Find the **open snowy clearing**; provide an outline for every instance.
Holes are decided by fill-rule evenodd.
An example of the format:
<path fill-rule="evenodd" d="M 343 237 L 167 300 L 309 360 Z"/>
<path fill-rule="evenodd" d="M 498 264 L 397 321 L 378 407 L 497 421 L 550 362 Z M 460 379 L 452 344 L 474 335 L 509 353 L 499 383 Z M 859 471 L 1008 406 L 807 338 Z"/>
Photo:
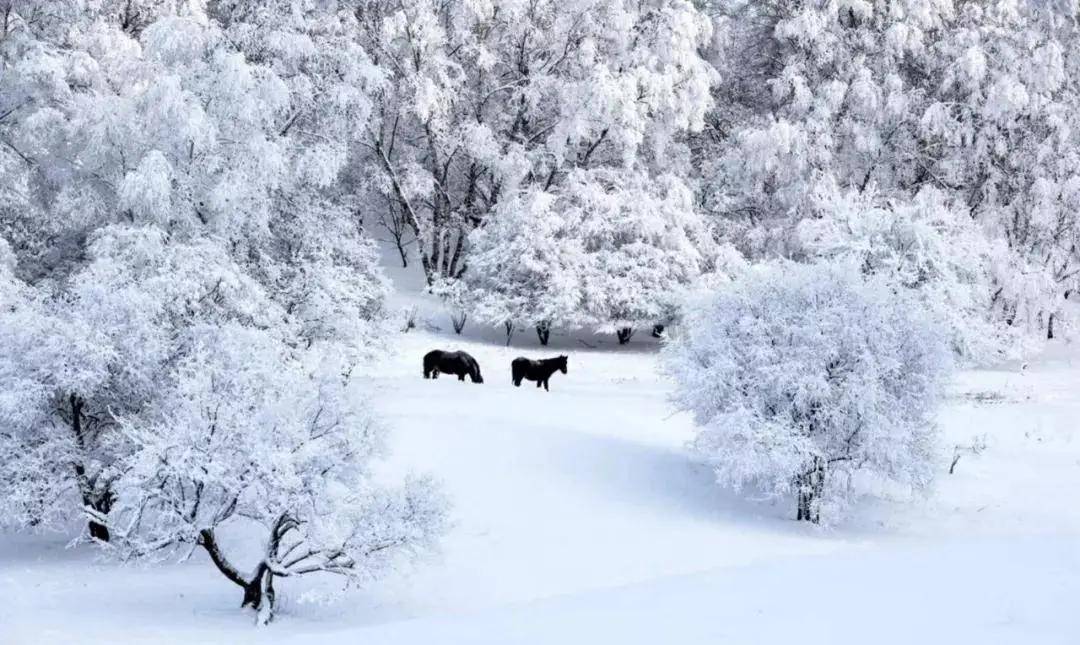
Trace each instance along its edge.
<path fill-rule="evenodd" d="M 791 521 L 792 508 L 722 491 L 683 448 L 693 429 L 686 415 L 672 415 L 665 398 L 669 386 L 656 372 L 656 344 L 641 339 L 620 349 L 608 338 L 581 339 L 554 335 L 552 348 L 539 348 L 527 329 L 509 349 L 489 338 L 464 340 L 442 330 L 420 329 L 401 335 L 382 374 L 373 380 L 373 399 L 394 432 L 388 469 L 436 473 L 453 502 L 454 526 L 439 558 L 328 604 L 320 596 L 336 580 L 284 581 L 282 616 L 267 630 L 254 630 L 250 615 L 238 612 L 239 592 L 198 554 L 185 564 L 136 569 L 99 561 L 89 548 L 66 549 L 61 537 L 5 536 L 0 543 L 0 643 L 125 642 L 620 643 L 786 642 L 792 637 L 823 643 L 900 642 L 1069 643 L 1080 634 L 1080 512 L 1070 501 L 1079 483 L 1080 356 L 1064 345 L 1029 365 L 965 372 L 956 379 L 942 419 L 946 436 L 938 485 L 930 498 L 910 505 L 877 505 L 858 509 L 859 519 L 825 531 Z M 421 378 L 420 356 L 431 347 L 464 348 L 480 360 L 485 384 Z M 537 355 L 570 354 L 569 375 L 554 375 L 550 392 L 510 384 L 509 361 L 519 354 Z M 984 434 L 986 447 L 980 455 L 963 454 L 953 475 L 946 474 L 955 444 L 968 445 Z"/>

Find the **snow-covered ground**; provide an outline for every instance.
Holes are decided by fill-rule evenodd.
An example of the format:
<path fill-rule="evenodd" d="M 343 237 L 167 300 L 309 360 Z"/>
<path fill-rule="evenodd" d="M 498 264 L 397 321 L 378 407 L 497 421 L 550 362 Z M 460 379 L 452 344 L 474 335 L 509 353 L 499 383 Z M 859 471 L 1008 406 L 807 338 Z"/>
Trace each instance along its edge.
<path fill-rule="evenodd" d="M 282 615 L 267 629 L 254 629 L 250 616 L 238 611 L 240 593 L 199 554 L 185 564 L 134 568 L 101 561 L 87 548 L 66 549 L 66 537 L 0 535 L 0 643 L 174 642 L 179 643 L 558 643 L 1080 643 L 1080 420 L 1080 350 L 1061 345 L 1029 364 L 960 373 L 941 417 L 945 438 L 938 484 L 929 498 L 909 505 L 877 504 L 856 509 L 855 519 L 827 530 L 792 522 L 792 508 L 720 490 L 683 448 L 693 429 L 686 415 L 673 415 L 664 398 L 669 387 L 656 372 L 656 343 L 640 336 L 623 348 L 607 337 L 554 335 L 552 348 L 540 348 L 529 329 L 504 348 L 501 330 L 454 337 L 448 319 L 405 283 L 392 307 L 418 306 L 420 327 L 400 336 L 372 385 L 374 402 L 394 432 L 388 471 L 419 470 L 437 474 L 454 503 L 454 525 L 438 558 L 329 603 L 322 597 L 336 580 L 284 581 Z M 484 385 L 421 378 L 421 355 L 435 347 L 467 349 L 483 366 Z M 569 375 L 555 374 L 549 392 L 510 384 L 509 361 L 517 355 L 539 356 L 568 353 Z M 953 475 L 947 475 L 953 444 L 969 445 L 982 436 L 987 447 L 979 455 L 963 454 Z"/>

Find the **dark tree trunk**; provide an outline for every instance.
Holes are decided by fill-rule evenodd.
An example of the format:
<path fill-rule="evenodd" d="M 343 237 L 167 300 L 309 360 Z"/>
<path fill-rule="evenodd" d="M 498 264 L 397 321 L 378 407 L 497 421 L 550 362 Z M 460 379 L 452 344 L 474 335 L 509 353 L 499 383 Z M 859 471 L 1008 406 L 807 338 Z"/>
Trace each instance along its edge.
<path fill-rule="evenodd" d="M 107 515 L 111 507 L 113 500 L 112 492 L 108 490 L 100 494 L 95 492 L 91 483 L 88 478 L 81 454 L 73 466 L 84 507 L 92 509 L 102 515 Z M 67 397 L 71 410 L 71 428 L 80 453 L 86 454 L 86 441 L 83 409 L 86 401 L 76 394 L 72 393 Z M 94 520 L 88 520 L 88 531 L 91 538 L 104 542 L 109 542 L 111 537 L 108 527 L 104 524 Z"/>
<path fill-rule="evenodd" d="M 109 531 L 106 526 L 90 520 L 89 525 L 89 535 L 94 539 L 103 542 L 109 542 L 111 536 Z"/>
<path fill-rule="evenodd" d="M 1054 327 L 1055 318 L 1055 314 L 1051 313 L 1048 320 L 1047 337 L 1048 340 L 1052 340 L 1055 338 Z"/>
<path fill-rule="evenodd" d="M 543 346 L 547 346 L 549 341 L 551 328 L 550 323 L 546 321 L 543 321 L 536 325 L 536 330 L 539 341 Z"/>
<path fill-rule="evenodd" d="M 110 532 L 107 526 L 96 521 L 90 520 L 88 524 L 89 534 L 93 539 L 104 542 L 109 542 L 111 537 Z M 111 508 L 112 499 L 112 495 L 108 494 L 104 499 L 89 503 L 92 509 L 106 516 Z"/>
<path fill-rule="evenodd" d="M 273 585 L 273 574 L 265 562 L 261 562 L 252 574 L 250 579 L 245 579 L 225 557 L 218 544 L 212 530 L 206 528 L 200 532 L 199 544 L 203 546 L 214 564 L 223 575 L 243 590 L 242 608 L 250 607 L 257 612 L 260 623 L 264 624 L 272 620 L 276 603 L 276 595 Z"/>
<path fill-rule="evenodd" d="M 272 620 L 276 606 L 276 595 L 273 584 L 273 574 L 264 563 L 260 563 L 250 580 L 243 587 L 243 599 L 241 607 L 249 607 L 258 613 L 259 622 L 265 624 Z"/>
<path fill-rule="evenodd" d="M 506 346 L 509 346 L 511 341 L 512 336 L 515 330 L 515 324 L 511 321 L 507 321 L 503 324 L 506 331 Z"/>
<path fill-rule="evenodd" d="M 458 267 L 459 261 L 462 255 L 464 241 L 466 234 L 462 228 L 458 228 L 457 233 L 457 239 L 452 253 L 447 275 L 452 278 L 458 278 L 463 274 L 464 268 L 459 272 Z"/>
<path fill-rule="evenodd" d="M 809 509 L 811 501 L 806 493 L 800 489 L 797 496 L 797 521 L 802 521 L 809 520 Z"/>
<path fill-rule="evenodd" d="M 386 199 L 387 205 L 386 211 L 380 215 L 379 222 L 387 231 L 390 235 L 395 245 L 400 257 L 403 269 L 408 267 L 408 258 L 407 245 L 405 238 L 407 231 L 407 224 L 405 220 L 404 209 L 403 205 L 400 213 L 397 209 L 394 200 L 388 195 Z"/>
<path fill-rule="evenodd" d="M 240 607 L 250 607 L 257 610 L 261 607 L 263 601 L 262 594 L 262 581 L 261 576 L 257 576 L 243 586 L 243 599 Z"/>
<path fill-rule="evenodd" d="M 796 477 L 797 501 L 797 520 L 820 523 L 820 510 L 818 506 L 821 494 L 823 493 L 825 472 L 821 459 L 815 458 L 812 466 L 808 471 Z"/>
<path fill-rule="evenodd" d="M 653 326 L 652 333 L 653 338 L 663 338 L 665 330 L 665 325 L 661 324 L 657 324 Z"/>
<path fill-rule="evenodd" d="M 634 333 L 634 329 L 631 327 L 625 327 L 617 330 L 616 333 L 619 344 L 622 345 L 629 343 Z"/>

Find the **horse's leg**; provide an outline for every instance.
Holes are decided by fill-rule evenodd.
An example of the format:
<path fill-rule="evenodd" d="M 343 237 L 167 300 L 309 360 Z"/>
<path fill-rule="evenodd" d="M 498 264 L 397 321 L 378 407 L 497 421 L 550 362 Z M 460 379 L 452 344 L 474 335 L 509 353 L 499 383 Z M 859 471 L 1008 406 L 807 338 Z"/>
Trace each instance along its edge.
<path fill-rule="evenodd" d="M 537 388 L 539 388 L 543 385 L 543 381 L 539 379 L 537 381 Z"/>
<path fill-rule="evenodd" d="M 544 387 L 545 391 L 549 391 L 548 383 L 548 379 L 546 377 L 543 382 Z"/>
<path fill-rule="evenodd" d="M 461 372 L 459 373 L 458 374 L 458 380 L 464 382 L 465 380 L 466 374 L 465 372 Z"/>

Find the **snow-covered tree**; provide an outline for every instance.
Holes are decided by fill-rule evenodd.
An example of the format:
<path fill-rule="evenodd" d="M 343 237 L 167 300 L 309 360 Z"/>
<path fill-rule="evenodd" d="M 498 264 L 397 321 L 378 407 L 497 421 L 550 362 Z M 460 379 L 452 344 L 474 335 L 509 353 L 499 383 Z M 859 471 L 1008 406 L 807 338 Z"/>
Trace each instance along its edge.
<path fill-rule="evenodd" d="M 369 72 L 376 73 L 361 52 L 333 35 L 344 29 L 327 13 L 312 26 L 302 12 L 266 31 L 254 20 L 278 6 L 264 3 L 212 3 L 213 12 L 199 10 L 200 3 L 190 3 L 183 12 L 161 16 L 141 27 L 135 40 L 111 12 L 76 11 L 65 32 L 35 40 L 28 26 L 18 36 L 34 45 L 18 52 L 24 64 L 14 66 L 13 86 L 36 88 L 49 81 L 49 92 L 29 93 L 17 105 L 10 149 L 18 150 L 32 176 L 22 194 L 28 204 L 7 229 L 28 279 L 54 274 L 61 262 L 78 256 L 90 229 L 113 222 L 153 223 L 179 236 L 210 235 L 221 237 L 235 257 L 287 307 L 309 320 L 311 335 L 362 333 L 362 326 L 328 331 L 326 321 L 366 320 L 379 312 L 380 290 L 358 293 L 356 285 L 378 283 L 371 244 L 361 237 L 353 203 L 338 181 L 347 162 L 348 134 L 363 130 L 371 105 L 365 92 Z"/>
<path fill-rule="evenodd" d="M 704 195 L 710 208 L 726 221 L 725 232 L 752 258 L 788 252 L 790 227 L 809 214 L 811 196 L 823 181 L 862 191 L 876 187 L 883 195 L 907 191 L 919 178 L 918 125 L 934 63 L 929 48 L 952 13 L 952 0 L 816 0 L 805 2 L 722 0 L 709 4 L 720 17 L 718 48 L 713 57 L 730 86 L 720 87 L 702 165 L 706 180 Z"/>
<path fill-rule="evenodd" d="M 706 206 L 719 218 L 719 230 L 754 260 L 780 256 L 807 262 L 846 256 L 865 273 L 888 277 L 896 286 L 909 289 L 949 327 L 955 349 L 968 359 L 989 362 L 1013 351 L 1015 339 L 992 313 L 994 265 L 1002 253 L 970 215 L 965 198 L 942 180 L 934 167 L 937 149 L 927 144 L 924 116 L 932 106 L 944 64 L 939 43 L 955 30 L 957 17 L 952 0 L 905 0 L 901 1 L 776 3 L 717 2 L 713 6 L 723 15 L 718 63 L 729 75 L 747 69 L 713 114 L 713 138 L 705 147 L 718 153 L 702 162 Z M 759 61 L 755 57 L 761 50 L 771 54 Z"/>
<path fill-rule="evenodd" d="M 592 326 L 605 331 L 617 330 L 621 342 L 627 342 L 635 326 L 666 322 L 684 290 L 705 272 L 716 268 L 719 249 L 693 201 L 693 193 L 683 181 L 671 175 L 651 176 L 628 169 L 614 170 L 572 171 L 561 185 L 544 191 L 537 189 L 517 199 L 509 199 L 499 206 L 493 217 L 470 237 L 470 265 L 463 278 L 481 316 L 494 323 L 513 322 L 536 326 L 542 343 L 551 325 Z"/>
<path fill-rule="evenodd" d="M 956 192 L 968 212 L 1001 248 L 993 264 L 993 312 L 1009 326 L 1026 331 L 1037 330 L 1045 336 L 1062 310 L 1063 297 L 1078 288 L 1080 223 L 1076 215 L 1080 184 L 1080 157 L 1076 152 L 1080 128 L 1077 107 L 1080 103 L 1080 84 L 1077 80 L 1079 32 L 1074 7 L 1062 3 L 958 3 L 957 23 L 949 38 L 935 43 L 936 57 L 945 62 L 937 89 L 921 120 L 922 145 L 934 162 L 927 171 L 941 184 Z"/>
<path fill-rule="evenodd" d="M 701 429 L 692 445 L 713 465 L 719 483 L 736 489 L 748 485 L 760 488 L 766 495 L 796 497 L 797 519 L 817 522 L 834 518 L 859 495 L 918 491 L 930 484 L 936 435 L 933 416 L 951 360 L 947 344 L 931 318 L 915 303 L 878 281 L 863 281 L 857 268 L 849 265 L 784 265 L 755 268 L 690 308 L 680 334 L 666 349 L 666 367 L 676 381 L 673 403 L 693 414 Z"/>
<path fill-rule="evenodd" d="M 348 368 L 337 356 L 317 353 L 296 355 L 269 332 L 227 324 L 198 333 L 195 347 L 175 365 L 177 384 L 149 410 L 119 419 L 125 438 L 135 446 L 122 465 L 124 473 L 117 483 L 117 503 L 107 519 L 118 537 L 115 548 L 124 556 L 138 558 L 187 557 L 200 546 L 219 571 L 243 590 L 243 606 L 255 609 L 261 624 L 273 617 L 276 580 L 314 573 L 334 573 L 354 582 L 368 582 L 402 559 L 431 549 L 445 524 L 445 506 L 427 479 L 410 480 L 396 490 L 372 482 L 369 461 L 383 451 L 383 431 L 370 416 L 363 394 L 341 373 Z M 221 535 L 252 524 L 261 531 L 258 553 L 226 553 Z M 239 570 L 237 560 L 257 563 L 249 573 Z"/>
<path fill-rule="evenodd" d="M 411 0 L 393 3 L 371 0 L 359 4 L 361 43 L 388 77 L 376 97 L 376 117 L 364 145 L 370 165 L 381 173 L 383 193 L 391 196 L 413 231 L 428 281 L 458 277 L 466 270 L 467 234 L 492 214 L 504 199 L 516 199 L 519 192 L 560 186 L 575 169 L 656 164 L 678 172 L 682 133 L 701 128 L 715 74 L 697 51 L 711 36 L 710 22 L 685 0 L 652 0 L 643 3 L 618 0 L 531 1 L 501 0 L 490 2 Z"/>
<path fill-rule="evenodd" d="M 601 329 L 617 331 L 620 342 L 628 342 L 634 327 L 665 322 L 682 291 L 704 273 L 716 268 L 718 250 L 694 203 L 693 194 L 685 182 L 672 175 L 649 176 L 630 172 L 581 171 L 568 178 L 565 192 L 566 218 L 576 223 L 585 262 L 581 268 L 583 310 L 588 320 Z"/>
<path fill-rule="evenodd" d="M 716 86 L 716 106 L 695 149 L 703 177 L 702 195 L 721 232 L 751 258 L 787 257 L 807 260 L 799 232 L 805 221 L 832 218 L 822 193 L 837 193 L 835 215 L 844 220 L 844 204 L 856 193 L 866 213 L 922 208 L 929 189 L 954 213 L 949 220 L 972 219 L 975 226 L 965 226 L 966 249 L 983 246 L 966 272 L 983 277 L 965 287 L 986 313 L 965 306 L 953 319 L 960 336 L 986 335 L 987 342 L 957 344 L 967 358 L 986 361 L 1012 352 L 1016 331 L 1045 330 L 1061 312 L 1062 296 L 1075 289 L 1075 208 L 1077 83 L 1069 72 L 1077 61 L 1075 10 L 1062 3 L 944 0 L 770 2 L 718 0 L 704 4 L 720 26 L 711 59 L 729 83 Z"/>
<path fill-rule="evenodd" d="M 364 238 L 344 179 L 351 132 L 363 132 L 371 104 L 365 92 L 376 70 L 346 35 L 352 13 L 290 3 L 108 2 L 5 5 L 0 49 L 0 192 L 0 263 L 0 505 L 5 523 L 46 526 L 88 516 L 90 536 L 128 557 L 159 557 L 201 544 L 224 574 L 245 587 L 245 600 L 266 620 L 273 611 L 272 578 L 322 571 L 367 579 L 393 561 L 429 546 L 442 524 L 441 501 L 425 480 L 386 490 L 369 481 L 370 461 L 379 454 L 379 434 L 348 375 L 382 335 L 385 288 L 372 243 Z M 240 575 L 216 539 L 240 519 L 264 525 L 270 547 L 251 576 Z"/>
<path fill-rule="evenodd" d="M 71 520 L 80 506 L 106 514 L 114 498 L 113 491 L 115 448 L 98 426 L 103 408 L 86 408 L 86 396 L 100 393 L 115 368 L 117 381 L 138 374 L 138 367 L 121 375 L 123 367 L 112 361 L 113 349 L 88 333 L 78 324 L 56 315 L 49 297 L 15 277 L 16 257 L 4 240 L 0 239 L 0 394 L 0 520 L 5 525 L 45 527 Z M 94 539 L 106 540 L 110 537 L 104 523 L 90 521 L 89 532 Z M 122 394 L 114 399 L 102 397 L 106 406 L 119 404 Z"/>
<path fill-rule="evenodd" d="M 576 234 L 576 223 L 568 218 L 568 213 L 555 207 L 556 198 L 553 194 L 536 190 L 528 194 L 504 201 L 495 216 L 470 237 L 470 261 L 464 285 L 469 297 L 465 305 L 481 319 L 492 324 L 523 324 L 535 327 L 541 343 L 546 345 L 552 325 L 573 326 L 583 321 L 581 269 L 585 262 L 581 241 Z"/>
<path fill-rule="evenodd" d="M 91 535 L 126 557 L 163 558 L 185 547 L 203 546 L 224 574 L 245 587 L 245 604 L 260 610 L 260 620 L 268 620 L 273 608 L 272 579 L 322 570 L 366 580 L 400 556 L 428 547 L 441 526 L 441 502 L 424 481 L 397 492 L 375 486 L 367 478 L 369 461 L 380 454 L 381 434 L 349 377 L 353 353 L 341 342 L 305 341 L 306 320 L 291 317 L 214 242 L 171 243 L 156 227 L 113 226 L 98 231 L 89 247 L 92 261 L 72 278 L 63 302 L 31 299 L 37 294 L 5 273 L 4 293 L 12 296 L 0 312 L 5 350 L 0 355 L 0 382 L 9 393 L 0 403 L 3 506 L 6 521 L 38 525 L 70 519 L 72 502 L 91 518 Z M 218 532 L 235 526 L 237 518 L 262 523 L 269 532 L 265 562 L 249 576 L 240 575 L 217 543 Z"/>
<path fill-rule="evenodd" d="M 834 184 L 822 183 L 811 197 L 808 207 L 812 214 L 796 225 L 790 245 L 794 255 L 812 260 L 842 259 L 865 274 L 886 281 L 899 290 L 905 290 L 942 324 L 956 353 L 971 360 L 987 362 L 1011 356 L 1027 346 L 1024 335 L 1013 333 L 992 315 L 992 295 L 988 287 L 993 281 L 993 263 L 1001 251 L 968 214 L 942 191 L 927 186 L 911 199 L 883 200 L 875 190 L 842 190 Z"/>
<path fill-rule="evenodd" d="M 7 487 L 7 499 L 24 512 L 7 514 L 6 520 L 21 524 L 46 525 L 72 518 L 72 503 L 95 516 L 90 525 L 91 537 L 108 540 L 106 516 L 115 499 L 116 461 L 131 449 L 117 433 L 117 419 L 145 409 L 176 385 L 171 365 L 188 352 L 195 328 L 234 321 L 266 328 L 287 329 L 279 323 L 286 317 L 220 246 L 211 242 L 170 243 L 157 227 L 111 226 L 95 232 L 86 250 L 89 262 L 53 295 L 21 285 L 25 303 L 5 311 L 4 345 L 0 355 L 0 378 L 13 392 L 0 405 L 7 432 L 3 449 L 6 455 L 0 474 Z"/>
<path fill-rule="evenodd" d="M 4 312 L 20 321 L 3 327 L 8 340 L 0 351 L 0 375 L 19 384 L 22 394 L 3 399 L 5 453 L 17 456 L 0 466 L 22 513 L 6 517 L 20 523 L 46 524 L 80 508 L 94 515 L 93 536 L 104 540 L 105 515 L 115 499 L 116 466 L 134 449 L 118 431 L 120 417 L 128 420 L 180 386 L 175 367 L 196 345 L 197 336 L 219 325 L 236 324 L 267 330 L 284 346 L 316 350 L 325 344 L 353 362 L 367 354 L 380 333 L 385 284 L 377 268 L 373 245 L 363 237 L 339 178 L 347 160 L 348 132 L 361 131 L 371 105 L 364 92 L 371 67 L 360 50 L 341 39 L 340 14 L 309 11 L 290 14 L 286 5 L 259 3 L 198 3 L 108 3 L 5 6 L 0 87 L 1 190 L 13 199 L 0 205 L 0 231 L 12 256 L 10 282 L 21 295 Z M 290 19 L 275 22 L 274 9 Z"/>

